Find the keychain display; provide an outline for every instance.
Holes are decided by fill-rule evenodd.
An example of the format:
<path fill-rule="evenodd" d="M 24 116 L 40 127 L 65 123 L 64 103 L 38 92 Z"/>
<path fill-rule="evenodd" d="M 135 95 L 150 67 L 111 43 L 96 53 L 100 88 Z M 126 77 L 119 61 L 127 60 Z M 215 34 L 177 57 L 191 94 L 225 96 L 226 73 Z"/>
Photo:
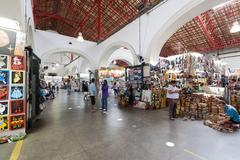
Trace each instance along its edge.
<path fill-rule="evenodd" d="M 8 85 L 9 83 L 9 71 L 7 70 L 0 70 L 0 85 Z"/>
<path fill-rule="evenodd" d="M 24 91 L 23 86 L 11 86 L 10 94 L 10 98 L 13 99 L 22 99 L 23 97 Z"/>
<path fill-rule="evenodd" d="M 4 115 L 8 114 L 8 101 L 4 101 L 0 102 L 0 115 Z"/>
<path fill-rule="evenodd" d="M 20 114 L 24 113 L 24 101 L 22 100 L 13 100 L 15 101 L 10 101 L 10 109 L 11 115 L 16 114 Z"/>
<path fill-rule="evenodd" d="M 8 116 L 1 116 L 0 114 L 0 132 L 3 131 L 10 129 L 9 128 L 9 123 Z"/>
<path fill-rule="evenodd" d="M 24 77 L 23 72 L 17 71 L 12 71 L 11 82 L 13 84 L 22 84 L 24 80 Z"/>
<path fill-rule="evenodd" d="M 25 69 L 24 65 L 25 67 L 24 61 L 24 57 L 22 56 L 12 56 L 11 59 L 11 69 L 14 70 L 24 70 Z"/>

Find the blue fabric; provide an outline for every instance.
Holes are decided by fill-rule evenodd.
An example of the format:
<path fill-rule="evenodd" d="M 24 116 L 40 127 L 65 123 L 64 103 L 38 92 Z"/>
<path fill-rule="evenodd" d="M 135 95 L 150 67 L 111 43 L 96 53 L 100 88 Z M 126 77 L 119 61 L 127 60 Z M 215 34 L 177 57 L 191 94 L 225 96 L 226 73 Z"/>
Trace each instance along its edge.
<path fill-rule="evenodd" d="M 95 96 L 96 88 L 94 83 L 91 83 L 89 87 L 90 96 Z"/>
<path fill-rule="evenodd" d="M 230 117 L 232 121 L 239 123 L 240 121 L 240 116 L 237 110 L 236 111 L 236 107 L 235 109 L 234 107 L 230 105 L 226 105 L 225 108 L 225 113 Z"/>
<path fill-rule="evenodd" d="M 102 96 L 102 109 L 105 109 L 107 112 L 107 104 L 108 104 L 107 100 L 108 96 Z"/>

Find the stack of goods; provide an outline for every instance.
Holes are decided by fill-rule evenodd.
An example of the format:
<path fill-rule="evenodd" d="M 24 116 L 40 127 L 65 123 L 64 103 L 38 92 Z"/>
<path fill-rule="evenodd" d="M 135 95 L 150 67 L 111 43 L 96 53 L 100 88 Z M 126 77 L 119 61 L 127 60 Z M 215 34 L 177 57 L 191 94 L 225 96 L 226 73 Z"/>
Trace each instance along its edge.
<path fill-rule="evenodd" d="M 233 132 L 235 129 L 233 123 L 230 121 L 228 116 L 224 113 L 224 108 L 222 107 L 218 107 L 220 106 L 219 104 L 220 100 L 218 98 L 212 97 L 208 99 L 210 99 L 211 100 L 211 104 L 210 108 L 209 113 L 204 120 L 204 125 L 208 126 L 219 131 L 228 132 Z"/>
<path fill-rule="evenodd" d="M 205 118 L 208 113 L 209 109 L 208 110 L 207 98 L 202 94 L 183 94 L 182 96 L 181 94 L 180 105 L 177 106 L 177 108 L 176 112 L 179 117 L 184 117 L 183 120 L 191 119 L 192 120 L 197 120 L 195 119 L 201 120 Z"/>
<path fill-rule="evenodd" d="M 239 112 L 240 110 L 240 92 L 236 90 L 232 90 L 234 91 L 231 91 L 231 103 L 230 101 L 231 105 L 233 105 Z"/>
<path fill-rule="evenodd" d="M 166 98 L 167 94 L 167 90 L 165 89 L 160 89 L 160 94 L 159 92 L 160 96 L 160 101 L 159 99 L 160 108 L 164 108 L 167 107 L 167 96 Z"/>
<path fill-rule="evenodd" d="M 151 100 L 151 104 L 152 108 L 157 109 L 161 108 L 160 107 L 160 90 L 155 88 L 153 88 L 152 91 Z"/>

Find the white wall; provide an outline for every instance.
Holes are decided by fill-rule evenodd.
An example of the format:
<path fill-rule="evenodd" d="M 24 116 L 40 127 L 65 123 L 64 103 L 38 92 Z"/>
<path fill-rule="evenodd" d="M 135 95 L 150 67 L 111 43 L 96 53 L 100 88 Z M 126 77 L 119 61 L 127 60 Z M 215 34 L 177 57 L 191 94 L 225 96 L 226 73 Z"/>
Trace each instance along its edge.
<path fill-rule="evenodd" d="M 35 51 L 40 57 L 44 54 L 50 54 L 62 50 L 66 49 L 70 51 L 73 51 L 78 54 L 87 59 L 91 63 L 92 68 L 96 68 L 100 66 L 107 66 L 108 60 L 113 52 L 120 47 L 124 47 L 128 48 L 131 52 L 134 58 L 135 65 L 136 63 L 137 55 L 142 55 L 147 62 L 151 59 L 156 59 L 159 55 L 161 48 L 171 35 L 179 29 L 183 25 L 194 17 L 220 3 L 227 1 L 227 0 L 168 0 L 167 2 L 161 5 L 156 6 L 151 12 L 147 13 L 141 17 L 141 52 L 139 49 L 139 18 L 135 20 L 119 31 L 98 45 L 96 43 L 90 42 L 79 43 L 73 38 L 52 33 L 42 31 L 38 31 L 34 32 L 35 47 Z M 73 46 L 68 44 L 69 40 L 73 42 Z"/>

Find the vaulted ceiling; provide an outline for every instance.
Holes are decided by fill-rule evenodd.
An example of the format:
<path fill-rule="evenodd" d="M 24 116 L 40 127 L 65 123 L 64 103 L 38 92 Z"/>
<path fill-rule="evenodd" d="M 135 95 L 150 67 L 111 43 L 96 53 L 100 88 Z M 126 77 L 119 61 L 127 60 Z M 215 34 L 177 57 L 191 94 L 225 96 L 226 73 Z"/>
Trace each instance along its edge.
<path fill-rule="evenodd" d="M 240 46 L 240 32 L 234 33 L 230 33 L 231 28 L 234 22 L 238 21 L 240 24 L 240 0 L 232 0 L 224 5 L 219 5 L 219 7 L 209 10 L 196 17 L 190 21 L 180 28 L 177 32 L 173 34 L 163 47 L 161 51 L 160 56 L 164 56 L 164 57 L 172 55 L 180 54 L 186 52 L 193 51 L 206 53 L 208 52 L 220 50 L 228 48 Z"/>
<path fill-rule="evenodd" d="M 97 42 L 104 40 L 116 32 L 127 24 L 131 22 L 140 15 L 146 11 L 150 9 L 163 0 L 33 0 L 33 10 L 35 25 L 35 29 L 48 30 L 52 30 L 56 31 L 61 34 L 73 37 L 77 37 L 79 32 L 82 32 L 84 39 Z"/>

